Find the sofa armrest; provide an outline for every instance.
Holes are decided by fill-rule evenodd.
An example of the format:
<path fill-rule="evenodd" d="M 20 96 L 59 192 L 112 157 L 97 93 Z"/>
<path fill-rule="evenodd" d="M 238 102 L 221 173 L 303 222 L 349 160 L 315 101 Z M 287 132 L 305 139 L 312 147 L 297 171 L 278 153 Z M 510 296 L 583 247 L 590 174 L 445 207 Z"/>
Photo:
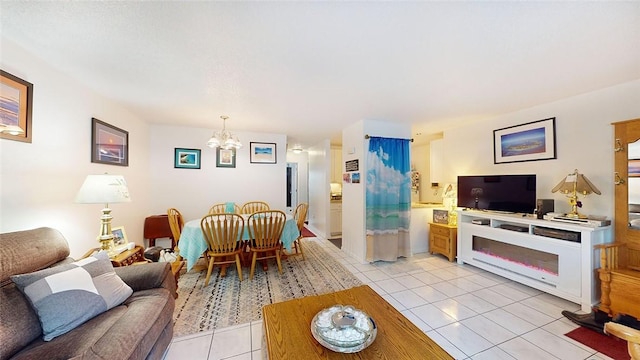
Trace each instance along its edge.
<path fill-rule="evenodd" d="M 164 262 L 159 262 L 153 263 L 120 267 L 115 267 L 114 269 L 117 275 L 128 285 L 132 288 L 134 292 L 137 291 L 163 287 L 166 289 L 172 294 L 174 298 L 177 298 L 176 287 L 176 281 L 171 269 L 170 263 Z"/>

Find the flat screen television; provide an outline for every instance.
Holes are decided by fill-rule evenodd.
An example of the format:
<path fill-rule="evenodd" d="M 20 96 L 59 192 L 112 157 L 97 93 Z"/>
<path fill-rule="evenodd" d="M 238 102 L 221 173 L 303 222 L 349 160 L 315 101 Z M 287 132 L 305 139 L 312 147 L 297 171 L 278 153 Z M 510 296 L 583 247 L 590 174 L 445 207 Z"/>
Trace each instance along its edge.
<path fill-rule="evenodd" d="M 536 175 L 504 175 L 470 176 L 458 176 L 457 187 L 458 201 L 457 205 L 464 208 L 518 213 L 532 213 L 536 207 Z"/>

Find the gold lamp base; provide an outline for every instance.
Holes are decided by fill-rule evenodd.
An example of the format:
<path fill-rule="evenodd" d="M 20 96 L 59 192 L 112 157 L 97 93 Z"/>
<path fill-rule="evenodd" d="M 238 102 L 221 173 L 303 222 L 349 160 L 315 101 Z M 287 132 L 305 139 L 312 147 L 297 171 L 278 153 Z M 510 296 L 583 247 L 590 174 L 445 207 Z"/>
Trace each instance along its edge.
<path fill-rule="evenodd" d="M 569 203 L 571 207 L 571 212 L 567 214 L 566 213 L 566 217 L 571 218 L 577 218 L 575 219 L 582 218 L 587 218 L 587 216 L 585 215 L 579 214 L 578 209 L 578 198 L 576 193 L 575 192 L 572 194 L 567 196 L 569 200 Z"/>
<path fill-rule="evenodd" d="M 110 258 L 116 255 L 115 251 L 114 239 L 114 235 L 112 234 L 111 219 L 112 221 L 111 210 L 106 204 L 102 210 L 101 223 L 101 230 L 98 239 L 101 244 L 101 249 L 107 252 Z"/>

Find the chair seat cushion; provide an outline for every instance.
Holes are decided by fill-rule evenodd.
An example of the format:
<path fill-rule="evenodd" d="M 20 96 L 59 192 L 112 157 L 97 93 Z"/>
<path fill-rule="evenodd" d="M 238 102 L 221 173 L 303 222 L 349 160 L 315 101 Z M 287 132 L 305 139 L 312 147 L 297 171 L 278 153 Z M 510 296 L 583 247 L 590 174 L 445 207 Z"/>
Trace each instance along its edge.
<path fill-rule="evenodd" d="M 20 291 L 28 298 L 31 305 L 38 315 L 43 331 L 43 340 L 49 341 L 58 336 L 68 332 L 92 318 L 122 303 L 132 294 L 133 290 L 116 275 L 106 253 L 101 252 L 95 255 L 75 262 L 41 270 L 31 273 L 11 276 L 12 280 Z"/>

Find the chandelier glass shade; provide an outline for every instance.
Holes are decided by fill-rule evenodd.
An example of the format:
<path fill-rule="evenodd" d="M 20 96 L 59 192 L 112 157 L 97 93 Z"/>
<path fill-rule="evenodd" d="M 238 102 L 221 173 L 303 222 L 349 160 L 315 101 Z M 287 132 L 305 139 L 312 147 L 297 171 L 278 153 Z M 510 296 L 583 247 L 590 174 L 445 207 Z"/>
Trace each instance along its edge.
<path fill-rule="evenodd" d="M 222 130 L 216 131 L 214 133 L 207 143 L 207 146 L 211 148 L 215 148 L 219 147 L 226 150 L 233 149 L 241 149 L 242 145 L 237 136 L 233 135 L 230 131 L 226 130 L 226 121 L 228 118 L 228 116 L 220 116 L 223 121 L 223 126 Z"/>

